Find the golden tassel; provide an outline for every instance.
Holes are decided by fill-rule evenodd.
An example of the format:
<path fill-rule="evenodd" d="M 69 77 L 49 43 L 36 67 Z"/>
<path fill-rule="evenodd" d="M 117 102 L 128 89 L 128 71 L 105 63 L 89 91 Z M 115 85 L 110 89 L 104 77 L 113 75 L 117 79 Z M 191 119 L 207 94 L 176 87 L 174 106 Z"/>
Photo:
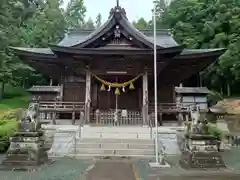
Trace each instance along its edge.
<path fill-rule="evenodd" d="M 115 95 L 120 95 L 120 92 L 119 88 L 116 88 L 115 93 Z"/>
<path fill-rule="evenodd" d="M 130 83 L 129 89 L 132 89 L 130 90 L 135 89 L 133 83 Z"/>
<path fill-rule="evenodd" d="M 100 90 L 101 91 L 105 91 L 106 89 L 104 84 L 102 84 Z"/>

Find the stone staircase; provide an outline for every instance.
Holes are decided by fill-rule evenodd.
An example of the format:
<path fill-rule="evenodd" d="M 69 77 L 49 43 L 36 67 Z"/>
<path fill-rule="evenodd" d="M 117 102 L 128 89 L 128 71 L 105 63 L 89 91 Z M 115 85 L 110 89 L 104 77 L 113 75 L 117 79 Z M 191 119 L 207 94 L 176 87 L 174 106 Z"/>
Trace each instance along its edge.
<path fill-rule="evenodd" d="M 84 139 L 78 140 L 76 144 L 76 150 L 73 146 L 71 152 L 77 156 L 81 156 L 88 157 L 86 156 L 97 157 L 95 156 L 102 157 L 114 156 L 123 157 L 152 157 L 154 154 L 154 144 L 153 140 L 131 139 L 102 139 L 86 138 Z"/>
<path fill-rule="evenodd" d="M 76 140 L 76 146 L 72 147 L 71 153 L 77 156 L 85 157 L 89 156 L 94 157 L 98 156 L 99 157 L 115 156 L 122 157 L 152 157 L 154 154 L 154 142 L 151 138 L 150 129 L 146 127 L 131 126 L 127 127 L 87 127 L 82 128 L 81 138 Z"/>
<path fill-rule="evenodd" d="M 79 128 L 79 126 L 67 125 L 55 125 L 49 126 L 45 128 L 53 128 L 55 132 L 53 138 L 53 142 L 52 147 L 49 152 L 49 156 L 59 156 L 88 157 L 105 157 L 109 156 L 128 157 L 143 157 L 150 158 L 154 156 L 155 154 L 154 138 L 152 134 L 155 130 L 148 127 L 134 126 L 121 126 L 115 127 L 111 126 L 107 127 L 108 126 L 102 127 L 86 126 Z M 165 154 L 179 154 L 179 148 L 177 147 L 176 136 L 176 130 L 171 127 L 159 127 L 159 141 L 166 147 Z"/>

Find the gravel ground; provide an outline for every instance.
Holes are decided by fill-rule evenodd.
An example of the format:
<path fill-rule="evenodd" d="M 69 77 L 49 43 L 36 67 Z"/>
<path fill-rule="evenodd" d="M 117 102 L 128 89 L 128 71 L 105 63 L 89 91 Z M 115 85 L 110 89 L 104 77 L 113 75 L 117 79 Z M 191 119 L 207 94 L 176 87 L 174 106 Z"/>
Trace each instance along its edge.
<path fill-rule="evenodd" d="M 56 159 L 54 163 L 35 172 L 30 172 L 12 171 L 0 171 L 0 180 L 82 180 L 84 172 L 87 168 L 93 164 L 93 160 L 80 160 L 65 158 L 57 160 Z"/>
<path fill-rule="evenodd" d="M 137 169 L 139 175 L 142 180 L 160 180 L 158 179 L 165 180 L 211 180 L 235 180 L 240 179 L 240 148 L 234 148 L 231 150 L 223 153 L 222 156 L 224 160 L 224 161 L 228 167 L 228 169 L 220 170 L 216 171 L 210 170 L 206 171 L 194 170 L 186 170 L 181 168 L 178 164 L 179 159 L 179 155 L 175 156 L 169 156 L 167 157 L 167 161 L 171 166 L 171 168 L 155 169 L 150 168 L 148 164 L 150 162 L 154 162 L 154 159 L 146 160 L 138 160 L 135 165 Z"/>
<path fill-rule="evenodd" d="M 178 165 L 179 155 L 175 156 L 168 156 L 167 159 L 168 162 L 171 166 L 171 168 L 159 169 L 151 169 L 148 164 L 150 161 L 154 161 L 154 159 L 150 159 L 134 160 L 134 170 L 132 168 L 131 164 L 119 162 L 112 163 L 110 159 L 109 162 L 95 161 L 91 159 L 78 160 L 74 159 L 64 158 L 57 160 L 54 163 L 35 172 L 22 172 L 0 171 L 0 180 L 97 180 L 109 178 L 106 180 L 120 180 L 125 175 L 132 180 L 133 176 L 132 172 L 136 171 L 137 177 L 142 180 L 208 180 L 236 180 L 240 179 L 240 148 L 233 148 L 232 150 L 222 153 L 224 161 L 229 168 L 229 170 L 219 171 L 207 171 L 187 170 L 183 169 Z M 84 173 L 87 169 L 89 173 Z M 0 162 L 2 157 L 0 156 Z M 113 171 L 117 169 L 117 171 Z"/>

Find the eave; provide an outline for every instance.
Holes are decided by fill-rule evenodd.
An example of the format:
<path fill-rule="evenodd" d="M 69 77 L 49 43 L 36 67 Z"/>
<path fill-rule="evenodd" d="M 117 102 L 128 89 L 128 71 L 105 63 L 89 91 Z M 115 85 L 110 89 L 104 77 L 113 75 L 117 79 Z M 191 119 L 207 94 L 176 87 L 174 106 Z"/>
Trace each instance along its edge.
<path fill-rule="evenodd" d="M 30 57 L 43 58 L 52 59 L 56 59 L 56 55 L 52 52 L 50 48 L 30 48 L 14 47 L 10 47 L 14 52 L 16 55 L 21 56 Z"/>
<path fill-rule="evenodd" d="M 51 47 L 52 51 L 56 54 L 67 53 L 67 54 L 84 55 L 127 55 L 153 55 L 154 53 L 153 49 L 141 48 L 132 48 L 134 49 L 128 48 L 110 48 L 106 49 L 96 48 L 80 48 L 66 47 L 56 46 L 52 45 Z M 171 54 L 176 54 L 174 55 L 180 54 L 183 48 L 182 46 L 178 46 L 174 47 L 161 49 L 158 49 L 157 52 L 158 55 Z"/>
<path fill-rule="evenodd" d="M 190 78 L 193 75 L 202 71 L 206 68 L 211 64 L 217 61 L 220 56 L 227 50 L 225 49 L 211 49 L 207 51 L 209 52 L 202 52 L 205 50 L 199 50 L 199 52 L 184 54 L 177 56 L 173 59 L 160 74 L 161 80 L 162 78 L 162 83 L 166 84 L 177 85 L 182 82 L 186 79 Z"/>
<path fill-rule="evenodd" d="M 226 49 L 224 48 L 221 48 L 217 49 L 187 49 L 183 50 L 181 54 L 180 55 L 175 58 L 177 59 L 190 59 L 199 58 L 220 57 L 224 52 L 225 54 Z"/>

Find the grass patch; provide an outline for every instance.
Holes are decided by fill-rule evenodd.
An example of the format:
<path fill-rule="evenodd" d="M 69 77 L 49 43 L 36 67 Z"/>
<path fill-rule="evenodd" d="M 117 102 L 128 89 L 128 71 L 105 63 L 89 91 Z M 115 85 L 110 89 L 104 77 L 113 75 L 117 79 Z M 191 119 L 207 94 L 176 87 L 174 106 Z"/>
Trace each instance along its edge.
<path fill-rule="evenodd" d="M 5 85 L 3 98 L 6 99 L 10 99 L 16 97 L 25 96 L 29 96 L 29 93 L 24 89 L 20 87 L 14 87 L 9 85 Z"/>
<path fill-rule="evenodd" d="M 26 90 L 20 87 L 13 87 L 9 85 L 6 85 L 4 91 L 3 99 L 0 102 L 0 112 L 10 109 L 22 108 L 26 108 L 28 106 L 29 100 L 30 95 L 29 97 L 28 91 L 27 93 Z"/>
<path fill-rule="evenodd" d="M 6 110 L 9 109 L 24 108 L 26 108 L 28 106 L 29 100 L 29 96 L 19 96 L 21 97 L 16 97 L 8 99 L 4 99 L 1 101 L 0 102 L 0 111 Z"/>

